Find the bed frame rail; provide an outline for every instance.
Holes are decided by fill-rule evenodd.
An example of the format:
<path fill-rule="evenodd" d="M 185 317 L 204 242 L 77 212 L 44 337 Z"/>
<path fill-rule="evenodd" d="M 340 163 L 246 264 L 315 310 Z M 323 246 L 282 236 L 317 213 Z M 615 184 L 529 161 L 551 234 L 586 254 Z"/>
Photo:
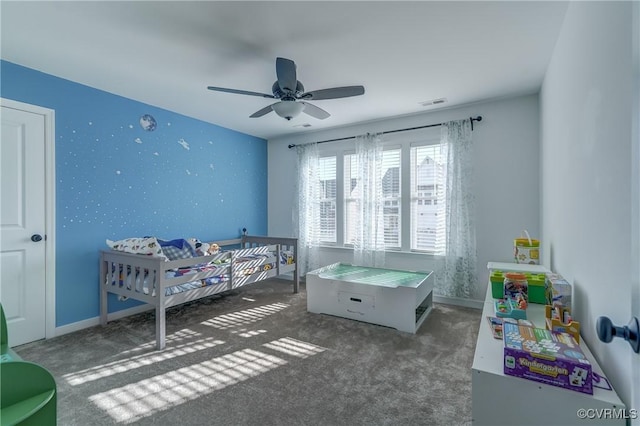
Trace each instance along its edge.
<path fill-rule="evenodd" d="M 271 245 L 275 244 L 278 246 L 277 253 L 278 261 L 276 262 L 277 266 L 277 275 L 284 273 L 293 272 L 293 288 L 294 293 L 299 293 L 299 277 L 297 265 L 283 267 L 281 263 L 280 258 L 282 251 L 289 251 L 293 253 L 293 256 L 291 260 L 292 263 L 298 263 L 298 238 L 284 237 L 253 236 L 245 235 L 240 238 L 242 248 L 247 248 L 256 247 L 264 245 Z"/>

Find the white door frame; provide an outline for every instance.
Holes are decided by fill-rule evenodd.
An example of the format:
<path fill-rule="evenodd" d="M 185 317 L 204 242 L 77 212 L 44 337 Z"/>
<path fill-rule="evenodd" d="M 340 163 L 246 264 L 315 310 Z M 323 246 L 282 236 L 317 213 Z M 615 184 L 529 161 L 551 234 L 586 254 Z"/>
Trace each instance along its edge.
<path fill-rule="evenodd" d="M 55 253 L 56 242 L 55 233 L 55 110 L 3 98 L 0 98 L 0 105 L 10 108 L 42 115 L 45 121 L 44 149 L 45 161 L 45 229 L 46 240 L 45 249 L 45 319 L 46 323 L 45 330 L 45 339 L 55 337 L 56 331 L 56 306 Z"/>
<path fill-rule="evenodd" d="M 640 5 L 637 1 L 632 3 L 632 64 L 633 68 L 632 75 L 632 86 L 631 153 L 631 253 L 631 281 L 630 286 L 631 314 L 640 318 L 640 197 L 640 81 L 637 77 L 640 77 Z M 640 410 L 640 354 L 631 353 L 630 357 L 631 383 L 631 395 L 630 408 Z M 640 418 L 631 420 L 631 424 L 640 426 Z"/>

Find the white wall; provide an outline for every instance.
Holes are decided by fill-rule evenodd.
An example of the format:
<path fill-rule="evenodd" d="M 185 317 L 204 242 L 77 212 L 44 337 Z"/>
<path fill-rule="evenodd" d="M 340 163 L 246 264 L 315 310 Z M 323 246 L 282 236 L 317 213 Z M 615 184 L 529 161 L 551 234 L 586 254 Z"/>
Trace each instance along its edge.
<path fill-rule="evenodd" d="M 299 144 L 372 132 L 400 129 L 481 115 L 484 119 L 479 123 L 475 122 L 473 135 L 475 162 L 474 166 L 475 182 L 478 267 L 479 284 L 473 299 L 484 300 L 488 276 L 486 265 L 488 261 L 512 261 L 513 238 L 520 235 L 522 229 L 527 229 L 534 238 L 539 235 L 539 109 L 537 95 L 528 95 L 509 99 L 486 102 L 422 114 L 361 124 L 325 131 L 268 140 L 268 234 L 275 236 L 295 236 L 293 216 L 296 158 L 295 150 L 287 147 L 291 143 Z M 394 268 L 426 270 L 438 267 L 433 256 L 410 253 L 389 253 L 386 258 L 386 266 Z M 336 261 L 353 262 L 352 251 L 341 249 L 326 249 L 321 252 L 321 264 L 328 264 Z"/>
<path fill-rule="evenodd" d="M 629 373 L 633 354 L 628 344 L 619 338 L 607 345 L 598 340 L 594 325 L 599 316 L 609 316 L 616 325 L 627 325 L 631 316 L 631 265 L 638 260 L 631 259 L 631 241 L 632 217 L 631 167 L 632 149 L 631 137 L 632 119 L 632 2 L 571 2 L 543 84 L 540 97 L 541 119 L 541 180 L 543 263 L 563 276 L 574 285 L 573 316 L 581 322 L 582 335 L 624 401 L 632 407 L 632 387 Z"/>

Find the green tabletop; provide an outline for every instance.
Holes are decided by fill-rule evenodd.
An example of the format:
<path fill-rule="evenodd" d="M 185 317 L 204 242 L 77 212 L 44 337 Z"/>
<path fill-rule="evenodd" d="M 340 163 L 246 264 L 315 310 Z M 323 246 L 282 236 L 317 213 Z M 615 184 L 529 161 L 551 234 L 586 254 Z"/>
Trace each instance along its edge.
<path fill-rule="evenodd" d="M 318 276 L 323 279 L 338 280 L 355 283 L 394 288 L 401 287 L 417 288 L 430 274 L 426 272 L 416 272 L 378 268 L 348 265 L 349 264 L 337 264 L 320 270 Z"/>

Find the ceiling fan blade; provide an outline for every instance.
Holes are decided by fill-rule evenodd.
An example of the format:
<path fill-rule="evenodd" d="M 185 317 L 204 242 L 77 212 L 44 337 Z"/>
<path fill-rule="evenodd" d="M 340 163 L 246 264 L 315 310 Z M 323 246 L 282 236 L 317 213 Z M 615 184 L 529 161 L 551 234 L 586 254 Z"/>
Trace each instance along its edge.
<path fill-rule="evenodd" d="M 304 105 L 304 109 L 303 112 L 315 118 L 323 120 L 327 118 L 331 115 L 328 112 L 316 106 L 309 103 L 302 101 L 298 101 Z"/>
<path fill-rule="evenodd" d="M 261 117 L 265 115 L 273 110 L 272 107 L 275 104 L 272 104 L 268 106 L 263 108 L 256 112 L 251 115 L 250 118 L 257 118 Z"/>
<path fill-rule="evenodd" d="M 339 87 L 319 90 L 307 92 L 301 95 L 299 99 L 317 100 L 321 100 L 342 98 L 363 95 L 365 91 L 363 86 L 347 86 L 343 87 Z"/>
<path fill-rule="evenodd" d="M 256 96 L 267 98 L 275 99 L 275 96 L 268 94 L 256 92 L 226 88 L 211 86 L 206 87 L 210 90 L 215 91 L 237 94 Z"/>
<path fill-rule="evenodd" d="M 295 92 L 297 85 L 296 65 L 292 60 L 284 58 L 278 57 L 276 60 L 276 70 L 278 85 L 283 92 L 291 91 L 289 92 Z"/>

